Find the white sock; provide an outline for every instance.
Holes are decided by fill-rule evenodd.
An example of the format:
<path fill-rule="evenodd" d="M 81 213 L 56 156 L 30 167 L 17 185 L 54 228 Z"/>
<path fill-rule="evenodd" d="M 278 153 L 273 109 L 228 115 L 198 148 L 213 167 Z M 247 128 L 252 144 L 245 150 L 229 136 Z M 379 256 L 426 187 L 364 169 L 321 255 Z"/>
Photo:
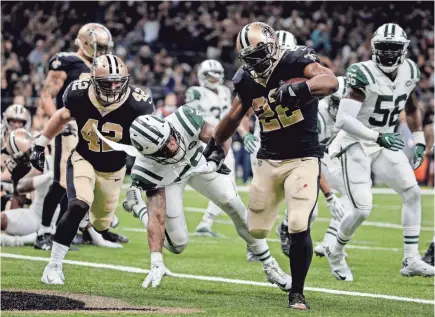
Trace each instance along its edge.
<path fill-rule="evenodd" d="M 284 217 L 283 222 L 284 226 L 288 226 L 288 211 L 286 208 Z"/>
<path fill-rule="evenodd" d="M 324 236 L 323 241 L 322 243 L 325 245 L 333 245 L 336 240 L 336 237 L 338 229 L 340 224 L 338 220 L 332 219 Z"/>
<path fill-rule="evenodd" d="M 215 219 L 222 211 L 217 205 L 210 201 L 206 211 L 204 214 L 201 222 L 204 224 L 205 224 L 211 228 Z"/>
<path fill-rule="evenodd" d="M 45 226 L 41 225 L 37 233 L 37 235 L 42 235 L 48 233 L 52 233 L 52 229 L 51 226 Z"/>
<path fill-rule="evenodd" d="M 403 228 L 404 240 L 404 258 L 411 257 L 419 257 L 418 245 L 420 228 L 413 228 L 405 227 Z"/>
<path fill-rule="evenodd" d="M 351 236 L 347 236 L 345 235 L 339 230 L 337 233 L 336 239 L 336 243 L 333 246 L 333 253 L 342 253 L 344 252 L 344 248 L 349 241 L 351 240 Z"/>
<path fill-rule="evenodd" d="M 404 258 L 411 257 L 420 257 L 418 249 L 419 235 L 420 231 L 421 217 L 421 197 L 419 185 L 415 185 L 409 188 L 401 194 L 403 200 L 402 213 L 402 221 L 404 241 Z"/>
<path fill-rule="evenodd" d="M 146 230 L 147 226 L 148 220 L 148 217 L 147 206 L 144 204 L 140 204 L 133 206 L 133 211 L 135 215 L 139 218 L 144 225 Z"/>
<path fill-rule="evenodd" d="M 50 260 L 49 264 L 55 264 L 61 266 L 62 266 L 63 261 L 69 249 L 69 247 L 64 245 L 62 245 L 56 242 L 53 242 Z"/>

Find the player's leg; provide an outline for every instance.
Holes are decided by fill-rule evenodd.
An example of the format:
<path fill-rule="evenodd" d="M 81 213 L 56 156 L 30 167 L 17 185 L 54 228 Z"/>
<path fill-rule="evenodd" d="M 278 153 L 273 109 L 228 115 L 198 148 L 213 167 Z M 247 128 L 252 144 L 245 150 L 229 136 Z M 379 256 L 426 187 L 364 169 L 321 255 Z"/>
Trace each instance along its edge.
<path fill-rule="evenodd" d="M 39 227 L 41 220 L 41 218 L 30 210 L 28 209 L 14 209 L 12 210 L 8 210 L 1 213 L 2 228 L 1 241 L 1 247 L 9 246 L 9 247 L 26 245 L 34 243 L 36 236 L 36 232 Z"/>
<path fill-rule="evenodd" d="M 211 228 L 215 219 L 222 211 L 218 206 L 211 201 L 210 201 L 201 221 L 198 225 L 195 230 L 195 234 L 204 236 L 213 237 L 217 237 L 221 235 L 212 231 Z M 236 185 L 235 162 L 234 154 L 231 149 L 227 155 L 225 159 L 225 163 L 231 170 L 230 177 Z"/>
<path fill-rule="evenodd" d="M 282 289 L 287 291 L 291 286 L 291 277 L 286 274 L 280 269 L 278 264 L 271 254 L 269 248 L 265 239 L 255 239 L 248 231 L 247 216 L 248 212 L 236 190 L 229 176 L 215 173 L 192 176 L 188 183 L 196 190 L 208 198 L 221 208 L 231 218 L 240 237 L 245 240 L 250 248 L 263 265 L 263 269 L 267 276 L 269 282 L 274 283 Z"/>
<path fill-rule="evenodd" d="M 428 249 L 422 258 L 423 261 L 430 265 L 434 266 L 434 247 L 435 237 L 434 237 L 430 244 Z"/>
<path fill-rule="evenodd" d="M 288 213 L 288 227 L 290 239 L 290 249 L 289 253 L 290 263 L 290 267 L 293 279 L 292 289 L 289 295 L 289 303 L 290 307 L 294 307 L 302 305 L 306 305 L 303 294 L 305 280 L 311 263 L 313 251 L 312 241 L 310 233 L 310 226 L 311 218 L 315 208 L 319 191 L 320 171 L 320 159 L 316 158 L 303 158 L 299 159 L 286 161 L 281 167 L 279 172 L 285 179 L 284 183 L 285 197 Z"/>
<path fill-rule="evenodd" d="M 80 223 L 88 211 L 94 200 L 94 191 L 96 179 L 96 174 L 91 164 L 81 157 L 77 152 L 73 153 L 68 161 L 67 170 L 67 178 L 68 206 L 67 210 L 58 223 L 54 237 L 50 260 L 44 271 L 43 275 L 41 279 L 43 283 L 50 284 L 64 284 L 64 279 L 62 268 L 63 260 L 67 253 L 73 239 L 77 232 Z"/>
<path fill-rule="evenodd" d="M 383 149 L 373 163 L 372 170 L 376 177 L 385 183 L 402 197 L 403 202 L 402 213 L 402 221 L 404 241 L 404 249 L 403 266 L 400 271 L 403 276 L 431 276 L 435 275 L 435 268 L 422 261 L 418 249 L 421 221 L 421 192 L 416 180 L 414 172 L 404 152 L 400 151 L 395 152 Z"/>
<path fill-rule="evenodd" d="M 339 280 L 352 281 L 353 277 L 352 273 L 346 262 L 345 257 L 344 247 L 351 239 L 357 229 L 368 216 L 372 208 L 372 193 L 371 188 L 372 184 L 371 177 L 371 158 L 366 155 L 361 146 L 357 144 L 348 149 L 340 158 L 343 171 L 343 176 L 346 192 L 352 203 L 352 210 L 346 213 L 342 219 L 336 235 L 336 238 L 333 244 L 325 247 L 325 256 L 327 257 L 333 276 Z"/>
<path fill-rule="evenodd" d="M 53 230 L 51 226 L 52 219 L 58 205 L 66 193 L 66 166 L 69 155 L 77 143 L 77 137 L 72 135 L 66 137 L 59 135 L 55 138 L 54 161 L 53 169 L 54 169 L 53 181 L 44 200 L 41 225 L 34 245 L 36 249 L 48 250 L 51 249 L 52 237 L 51 235 Z"/>

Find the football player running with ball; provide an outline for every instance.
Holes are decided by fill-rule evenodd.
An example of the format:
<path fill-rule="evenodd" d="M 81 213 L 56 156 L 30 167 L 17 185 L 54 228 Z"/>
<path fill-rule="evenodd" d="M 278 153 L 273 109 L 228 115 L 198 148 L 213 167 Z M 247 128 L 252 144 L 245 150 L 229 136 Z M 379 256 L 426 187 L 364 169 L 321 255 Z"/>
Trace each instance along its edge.
<path fill-rule="evenodd" d="M 356 230 L 369 215 L 372 209 L 372 189 L 371 172 L 378 179 L 385 183 L 403 198 L 402 222 L 404 239 L 404 250 L 403 263 L 400 273 L 405 276 L 433 276 L 435 272 L 434 268 L 421 260 L 418 249 L 421 219 L 421 194 L 413 170 L 421 164 L 424 157 L 425 145 L 421 116 L 416 100 L 414 90 L 420 78 L 420 70 L 414 62 L 406 57 L 409 41 L 406 34 L 398 24 L 389 23 L 383 25 L 376 30 L 371 41 L 372 53 L 372 60 L 351 65 L 347 71 L 348 94 L 340 103 L 336 123 L 337 128 L 342 129 L 329 147 L 330 156 L 340 157 L 347 193 L 352 203 L 352 210 L 345 215 L 340 224 L 335 243 L 324 250 L 334 277 L 339 280 L 352 281 L 353 275 L 346 262 L 343 248 L 350 241 Z M 404 144 L 398 133 L 393 133 L 401 110 L 405 110 L 409 128 L 413 131 L 415 143 L 414 166 L 410 165 L 402 149 Z"/>
<path fill-rule="evenodd" d="M 99 139 L 96 133 L 98 127 L 106 136 L 114 142 L 130 144 L 129 128 L 134 119 L 141 115 L 154 113 L 154 105 L 150 97 L 140 89 L 129 86 L 129 74 L 126 66 L 121 59 L 113 55 L 102 55 L 95 60 L 92 66 L 90 79 L 78 80 L 72 82 L 67 88 L 63 96 L 63 103 L 64 107 L 56 111 L 47 124 L 41 135 L 35 143 L 31 156 L 31 161 L 34 167 L 42 171 L 44 170 L 44 150 L 49 141 L 62 131 L 65 125 L 74 118 L 78 124 L 79 137 L 77 146 L 68 159 L 67 168 L 67 181 L 68 207 L 58 224 L 55 235 L 50 260 L 43 273 L 41 280 L 46 284 L 64 284 L 64 275 L 62 269 L 63 260 L 78 229 L 81 221 L 89 210 L 89 221 L 100 234 L 109 229 L 117 206 L 126 168 L 126 153 L 114 151 Z"/>
<path fill-rule="evenodd" d="M 204 152 L 207 160 L 214 159 L 220 154 L 224 160 L 222 147 L 235 131 L 246 113 L 252 107 L 260 122 L 261 130 L 261 146 L 258 152 L 253 181 L 249 189 L 248 222 L 249 233 L 256 238 L 265 238 L 271 230 L 277 217 L 280 202 L 285 199 L 288 209 L 288 227 L 291 241 L 290 254 L 290 266 L 293 280 L 289 298 L 289 307 L 304 310 L 310 309 L 303 295 L 304 284 L 311 262 L 313 250 L 309 227 L 310 219 L 317 201 L 320 176 L 320 160 L 323 156 L 324 147 L 319 144 L 317 126 L 318 98 L 333 94 L 338 88 L 338 80 L 330 70 L 320 65 L 314 51 L 305 47 L 298 47 L 281 51 L 275 31 L 267 24 L 255 22 L 245 26 L 238 35 L 236 43 L 240 59 L 244 64 L 234 76 L 233 81 L 237 95 L 231 108 L 218 125 Z M 307 78 L 297 83 L 283 83 L 291 78 Z"/>
<path fill-rule="evenodd" d="M 131 174 L 133 184 L 127 193 L 124 208 L 128 211 L 133 212 L 147 227 L 149 247 L 151 254 L 151 271 L 141 286 L 146 287 L 151 284 L 153 288 L 159 285 L 164 275 L 170 275 L 163 262 L 162 246 L 176 254 L 183 252 L 187 245 L 189 236 L 184 213 L 183 200 L 184 190 L 187 184 L 209 199 L 230 217 L 240 237 L 245 240 L 262 264 L 268 281 L 287 291 L 291 288 L 291 277 L 281 270 L 276 260 L 272 257 L 266 239 L 255 239 L 248 233 L 247 218 L 247 210 L 236 190 L 229 175 L 230 171 L 220 160 L 220 155 L 212 154 L 207 162 L 203 156 L 204 142 L 208 142 L 215 127 L 206 122 L 196 110 L 184 104 L 174 113 L 164 119 L 149 115 L 136 118 L 130 129 L 132 142 L 138 153 Z M 147 207 L 142 199 L 142 190 L 147 193 Z M 225 148 L 226 152 L 230 145 L 228 141 Z"/>

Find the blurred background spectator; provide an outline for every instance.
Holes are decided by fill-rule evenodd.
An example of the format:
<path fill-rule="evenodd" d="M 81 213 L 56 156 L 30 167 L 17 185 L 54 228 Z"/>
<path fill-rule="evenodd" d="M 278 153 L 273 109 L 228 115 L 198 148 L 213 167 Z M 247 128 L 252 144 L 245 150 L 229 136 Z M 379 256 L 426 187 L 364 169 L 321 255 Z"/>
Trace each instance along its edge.
<path fill-rule="evenodd" d="M 422 74 L 417 93 L 423 114 L 433 109 L 434 69 L 434 13 L 433 2 L 398 2 L 312 2 L 260 2 L 252 1 L 240 2 L 184 1 L 146 2 L 124 1 L 120 2 L 98 1 L 76 2 L 65 1 L 49 2 L 8 2 L 1 3 L 2 14 L 1 101 L 2 111 L 17 98 L 30 110 L 34 118 L 33 128 L 39 130 L 46 120 L 36 109 L 37 101 L 47 69 L 47 60 L 58 51 L 75 51 L 74 40 L 81 25 L 88 22 L 102 23 L 111 30 L 115 44 L 115 53 L 125 60 L 131 75 L 131 84 L 142 87 L 152 94 L 162 116 L 184 102 L 184 92 L 189 86 L 198 84 L 196 73 L 198 64 L 205 59 L 212 58 L 220 60 L 226 71 L 226 84 L 231 87 L 231 78 L 240 65 L 235 49 L 235 39 L 242 26 L 255 20 L 269 23 L 276 30 L 286 30 L 295 34 L 298 44 L 313 47 L 321 58 L 321 62 L 330 68 L 338 75 L 343 75 L 347 67 L 354 62 L 371 59 L 370 40 L 375 29 L 386 22 L 394 22 L 400 24 L 411 40 L 407 56 L 417 62 Z M 245 162 L 244 155 L 240 154 L 240 162 Z M 242 168 L 246 174 L 249 168 Z"/>

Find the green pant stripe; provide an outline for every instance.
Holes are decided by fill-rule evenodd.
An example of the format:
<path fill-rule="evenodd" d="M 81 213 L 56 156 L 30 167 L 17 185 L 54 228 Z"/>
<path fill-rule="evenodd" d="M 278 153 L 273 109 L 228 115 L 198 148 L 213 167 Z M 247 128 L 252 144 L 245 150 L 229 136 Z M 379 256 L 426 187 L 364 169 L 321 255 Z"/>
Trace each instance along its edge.
<path fill-rule="evenodd" d="M 343 178 L 345 186 L 345 188 L 349 197 L 351 198 L 352 203 L 355 208 L 357 208 L 356 204 L 350 191 L 350 189 L 347 171 L 347 165 L 346 152 L 344 152 L 340 159 L 343 171 Z"/>
<path fill-rule="evenodd" d="M 363 64 L 360 65 L 366 70 L 366 71 L 369 75 L 371 79 L 373 84 L 375 84 L 375 79 L 374 77 L 367 66 Z"/>
<path fill-rule="evenodd" d="M 157 186 L 158 185 L 154 183 L 143 177 L 142 176 L 135 173 L 134 174 L 134 169 L 137 169 L 135 168 L 137 167 L 133 168 L 131 176 L 132 180 L 138 181 L 142 187 L 143 188 L 153 188 Z"/>
<path fill-rule="evenodd" d="M 180 114 L 176 110 L 175 114 L 177 118 L 183 127 L 188 133 L 190 136 L 194 136 L 194 134 L 191 129 L 190 129 L 186 123 L 182 118 Z"/>

